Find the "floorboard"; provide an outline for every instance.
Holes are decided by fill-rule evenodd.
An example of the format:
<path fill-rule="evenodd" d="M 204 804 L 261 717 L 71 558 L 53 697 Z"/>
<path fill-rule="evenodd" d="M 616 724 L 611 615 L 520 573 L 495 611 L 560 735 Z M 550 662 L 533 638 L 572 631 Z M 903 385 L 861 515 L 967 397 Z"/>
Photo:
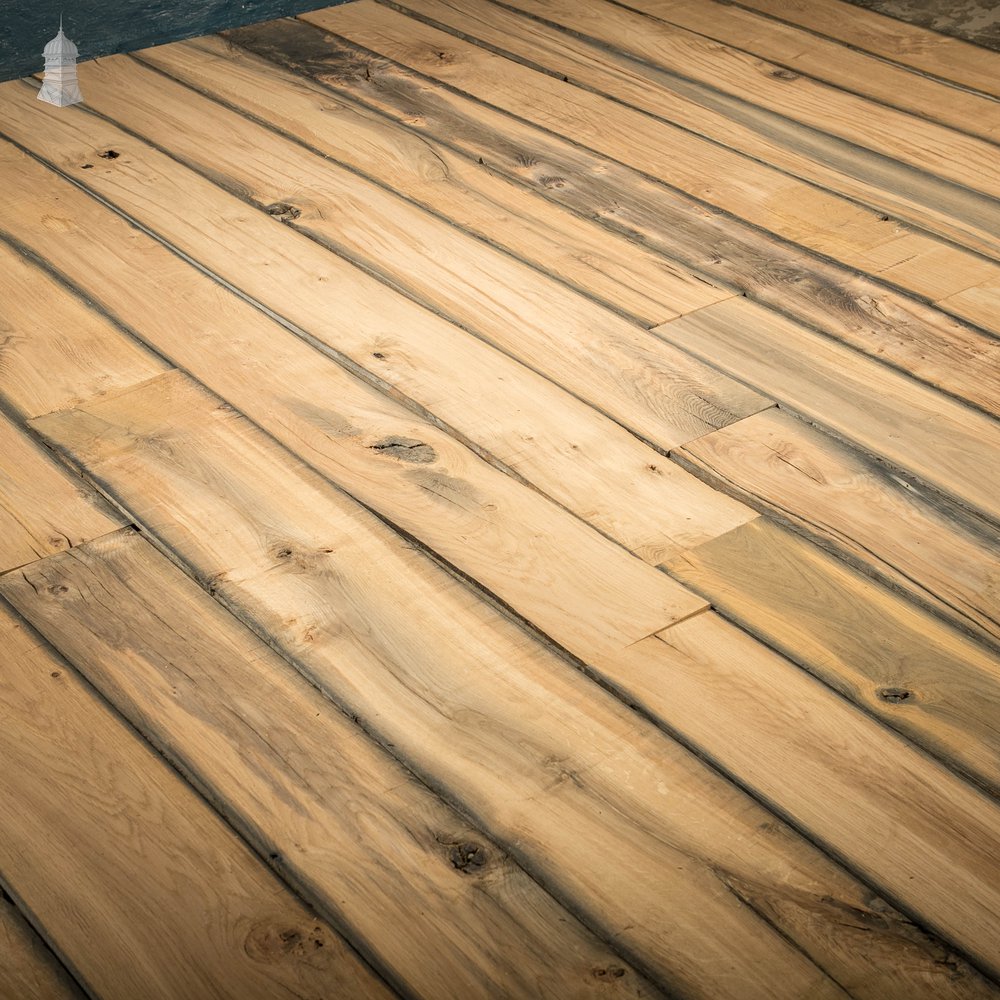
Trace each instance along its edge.
<path fill-rule="evenodd" d="M 0 986 L 0 995 L 21 1000 L 82 1000 L 83 994 L 69 975 L 8 898 L 4 896 L 0 901 Z"/>

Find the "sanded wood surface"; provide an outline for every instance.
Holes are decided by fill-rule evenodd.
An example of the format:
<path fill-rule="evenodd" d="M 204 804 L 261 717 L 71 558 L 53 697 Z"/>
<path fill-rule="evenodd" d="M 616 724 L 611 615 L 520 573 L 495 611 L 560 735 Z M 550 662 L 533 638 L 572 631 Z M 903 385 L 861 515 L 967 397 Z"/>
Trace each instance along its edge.
<path fill-rule="evenodd" d="M 18 1000 L 82 1000 L 83 994 L 64 968 L 19 912 L 11 900 L 5 894 L 0 900 L 0 996 Z"/>

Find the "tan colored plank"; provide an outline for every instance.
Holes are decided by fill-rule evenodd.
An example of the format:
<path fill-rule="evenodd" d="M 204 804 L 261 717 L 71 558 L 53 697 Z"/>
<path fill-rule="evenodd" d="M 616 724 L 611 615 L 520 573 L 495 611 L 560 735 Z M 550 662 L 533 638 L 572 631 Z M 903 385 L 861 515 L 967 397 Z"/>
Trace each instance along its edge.
<path fill-rule="evenodd" d="M 761 11 L 892 61 L 995 96 L 1000 96 L 1000 56 L 984 48 L 927 29 L 856 7 L 844 0 L 741 0 L 742 5 Z"/>
<path fill-rule="evenodd" d="M 994 795 L 1000 792 L 1000 659 L 920 609 L 767 519 L 762 518 L 680 556 L 667 565 L 671 574 L 709 599 L 716 609 L 942 760 L 972 776 Z"/>
<path fill-rule="evenodd" d="M 425 135 L 420 136 L 351 100 L 227 44 L 211 35 L 194 41 L 157 47 L 140 53 L 141 60 L 247 111 L 304 142 L 312 148 L 384 184 L 469 231 L 649 325 L 731 296 L 732 291 L 718 288 L 646 248 L 531 192 Z"/>
<path fill-rule="evenodd" d="M 102 500 L 64 468 L 60 467 L 45 450 L 6 415 L 0 413 L 0 570 L 12 569 L 120 527 L 124 522 L 121 517 L 111 512 Z"/>
<path fill-rule="evenodd" d="M 441 87 L 434 87 L 409 70 L 332 35 L 325 36 L 296 21 L 282 21 L 228 33 L 228 39 L 285 65 L 300 68 L 314 77 L 407 123 L 418 133 L 430 132 L 509 176 L 532 185 L 537 192 L 637 238 L 717 281 L 729 283 L 749 296 L 928 380 L 946 379 L 946 389 L 993 413 L 1000 395 L 1000 354 L 995 340 L 915 300 L 728 217 L 720 215 L 631 169 Z M 889 239 L 904 245 L 878 260 L 879 271 L 914 257 L 909 235 Z M 382 41 L 364 36 L 371 44 L 402 45 L 389 33 Z M 942 282 L 936 271 L 931 291 L 940 295 Z M 868 255 L 880 242 L 870 238 L 865 244 Z M 997 358 L 998 364 L 983 364 L 983 359 Z M 953 275 L 945 289 L 956 287 Z"/>
<path fill-rule="evenodd" d="M 5 766 L 0 771 L 0 785 L 7 807 L 0 812 L 0 867 L 47 935 L 90 991 L 108 1000 L 191 996 L 269 1000 L 279 995 L 385 997 L 391 995 L 331 928 L 319 921 L 259 863 L 202 800 L 87 689 L 83 682 L 5 607 L 0 607 L 0 635 L 5 653 L 2 689 L 6 717 L 0 735 Z"/>
<path fill-rule="evenodd" d="M 84 996 L 69 975 L 10 901 L 6 898 L 0 898 L 0 995 L 8 1000 L 80 1000 Z"/>
<path fill-rule="evenodd" d="M 559 906 L 503 851 L 427 790 L 279 657 L 135 532 L 127 529 L 0 579 L 0 590 L 153 745 L 175 763 L 325 917 L 352 935 L 375 966 L 412 996 L 431 998 L 517 998 L 653 997 L 661 994 Z"/>
<path fill-rule="evenodd" d="M 293 662 L 433 786 L 480 820 L 502 844 L 516 845 L 518 856 L 539 881 L 676 992 L 694 997 L 843 996 L 821 968 L 861 998 L 996 994 L 961 962 L 943 964 L 940 943 L 927 938 L 771 816 L 634 713 L 530 638 L 350 500 L 331 488 L 240 417 L 177 374 L 169 374 L 137 390 L 37 420 L 210 587 L 219 600 L 293 658 Z M 148 447 L 169 436 L 170 448 Z"/>
<path fill-rule="evenodd" d="M 995 160 L 995 147 L 910 116 L 872 105 L 869 116 L 895 115 L 898 121 L 881 123 L 859 146 L 854 123 L 866 102 L 743 52 L 634 11 L 606 3 L 577 4 L 567 0 L 516 0 L 514 12 L 481 0 L 406 0 L 404 8 L 563 78 L 619 100 L 726 147 L 720 160 L 718 145 L 706 148 L 706 156 L 715 156 L 712 183 L 734 189 L 741 177 L 746 187 L 771 188 L 790 182 L 787 173 L 825 189 L 827 201 L 814 203 L 813 231 L 829 230 L 832 220 L 857 211 L 852 199 L 871 207 L 873 223 L 886 213 L 967 246 L 1000 256 L 1000 209 L 990 194 L 959 186 L 955 179 L 937 175 L 924 148 L 905 157 L 896 146 L 907 150 L 920 139 L 920 128 L 930 129 L 935 147 L 943 150 L 955 139 L 975 144 L 979 162 Z M 932 249 L 940 243 L 924 234 L 911 233 L 908 238 Z M 879 271 L 879 254 L 867 254 L 862 266 L 871 273 Z M 799 183 L 794 198 L 814 198 L 815 188 Z M 556 22 L 582 37 L 522 15 L 520 11 Z M 644 0 L 636 5 L 656 12 L 656 0 Z M 884 239 L 887 227 L 875 225 L 872 234 Z M 955 250 L 957 262 L 975 256 Z M 707 200 L 730 208 L 716 199 L 714 188 Z"/>
<path fill-rule="evenodd" d="M 742 422 L 723 433 L 708 435 L 673 453 L 673 457 L 717 487 L 729 491 L 756 508 L 786 522 L 820 544 L 974 634 L 1000 643 L 1000 535 L 983 522 L 969 519 L 930 492 L 886 469 L 881 463 L 841 443 L 786 412 L 773 410 Z"/>
<path fill-rule="evenodd" d="M 572 633 L 577 640 L 618 648 L 706 604 L 533 489 L 509 476 L 427 418 L 354 376 L 106 208 L 8 145 L 0 155 L 0 173 L 12 188 L 32 191 L 9 207 L 5 224 L 110 308 L 165 355 L 259 422 L 338 484 L 385 515 L 549 634 Z M 324 255 L 323 264 L 307 269 L 301 294 L 325 310 L 322 331 L 334 345 L 357 324 L 373 350 L 395 359 L 396 330 L 423 319 L 426 333 L 443 323 L 264 215 L 262 237 L 252 260 L 268 282 L 286 298 L 296 259 L 272 258 L 267 234 L 285 235 Z M 183 175 L 172 183 L 144 187 L 168 215 L 199 225 L 197 213 L 175 211 L 191 199 L 196 178 Z M 52 237 L 43 220 L 57 206 L 72 214 L 79 230 Z M 342 267 L 345 280 L 356 274 L 358 287 L 339 282 L 335 298 L 325 289 Z M 236 218 L 258 218 L 254 210 L 233 198 L 230 210 Z M 121 176 L 127 176 L 134 161 L 122 143 Z M 231 257 L 231 242 L 216 248 Z M 466 391 L 475 399 L 478 387 L 467 383 Z M 644 467 L 638 473 L 652 478 L 656 473 Z M 183 320 L 174 306 L 183 301 Z"/>
<path fill-rule="evenodd" d="M 996 461 L 1000 440 L 1000 428 L 996 421 L 879 363 L 742 298 L 715 305 L 657 328 L 668 341 L 707 358 L 802 414 L 908 471 L 972 508 L 1000 520 L 1000 465 Z"/>
<path fill-rule="evenodd" d="M 991 326 L 1000 312 L 1000 279 L 994 276 L 987 280 L 962 290 L 944 299 L 939 303 L 941 307 L 965 319 L 985 327 Z"/>
<path fill-rule="evenodd" d="M 996 942 L 1000 927 L 1000 805 L 788 661 L 709 611 L 634 645 L 610 663 L 600 665 L 603 672 L 629 698 L 689 740 L 693 746 L 850 863 L 858 871 L 977 958 L 996 975 Z"/>

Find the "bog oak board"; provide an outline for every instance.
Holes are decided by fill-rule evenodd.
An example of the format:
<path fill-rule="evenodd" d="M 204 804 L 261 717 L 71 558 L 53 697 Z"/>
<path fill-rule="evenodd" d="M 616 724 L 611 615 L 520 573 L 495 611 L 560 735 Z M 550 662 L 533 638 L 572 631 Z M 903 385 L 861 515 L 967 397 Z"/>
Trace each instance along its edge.
<path fill-rule="evenodd" d="M 408 996 L 429 998 L 522 998 L 652 997 L 660 994 L 561 908 L 506 854 L 428 790 L 259 639 L 131 528 L 0 578 L 0 591 L 155 747 L 173 762 L 317 910 L 348 934 L 370 961 Z"/>
<path fill-rule="evenodd" d="M 670 573 L 711 601 L 714 608 L 948 764 L 968 773 L 994 796 L 1000 793 L 1000 655 L 990 653 L 924 611 L 765 517 L 681 555 L 666 565 Z"/>
<path fill-rule="evenodd" d="M 850 979 L 854 996 L 877 998 L 989 989 L 960 962 L 944 973 L 939 943 L 925 936 L 718 775 L 514 625 L 376 519 L 312 473 L 243 418 L 180 374 L 168 373 L 140 388 L 34 422 L 176 558 L 182 560 L 221 602 L 274 646 L 422 779 L 471 817 L 561 901 L 673 993 L 689 997 L 844 996 L 839 981 Z"/>
<path fill-rule="evenodd" d="M 18 807 L 0 810 L 0 865 L 5 881 L 88 992 L 107 999 L 205 997 L 263 1000 L 284 996 L 324 1000 L 330 996 L 388 999 L 392 995 L 338 935 L 301 904 L 266 868 L 200 798 L 20 619 L 0 604 L 0 636 L 5 654 L 0 684 L 5 708 L 0 744 L 5 765 L 0 771 L 0 792 Z"/>
<path fill-rule="evenodd" d="M 83 994 L 63 967 L 5 894 L 0 900 L 0 995 L 11 1000 L 83 1000 Z"/>

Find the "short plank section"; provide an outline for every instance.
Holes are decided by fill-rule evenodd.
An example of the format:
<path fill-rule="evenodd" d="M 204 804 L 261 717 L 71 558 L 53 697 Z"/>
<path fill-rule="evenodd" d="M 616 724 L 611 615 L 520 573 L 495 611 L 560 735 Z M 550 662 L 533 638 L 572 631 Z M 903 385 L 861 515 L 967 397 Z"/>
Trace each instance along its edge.
<path fill-rule="evenodd" d="M 949 619 L 971 634 L 1000 644 L 1000 574 L 997 570 L 1000 534 L 980 520 L 967 517 L 933 493 L 885 468 L 881 462 L 845 445 L 785 411 L 772 410 L 674 451 L 671 456 L 718 488 L 730 492 L 757 509 L 783 521 L 851 563 Z"/>
<path fill-rule="evenodd" d="M 299 464 L 246 421 L 186 380 L 172 374 L 123 395 L 36 421 L 212 590 L 217 598 L 291 660 L 421 778 L 472 816 L 562 902 L 676 994 L 700 998 L 844 995 L 828 976 L 857 984 L 851 995 L 870 998 L 994 994 L 964 964 L 942 965 L 940 943 L 929 939 L 682 748 L 528 636 L 377 520 Z"/>
<path fill-rule="evenodd" d="M 391 995 L 332 929 L 316 919 L 247 849 L 196 794 L 6 607 L 0 604 L 0 638 L 5 653 L 1 680 L 5 716 L 0 741 L 5 766 L 0 770 L 0 789 L 7 807 L 0 811 L 0 869 L 52 944 L 90 992 L 108 1000 L 174 1000 L 178 997 L 216 997 L 237 1000 L 273 1000 L 275 996 L 387 998 Z"/>
<path fill-rule="evenodd" d="M 4 895 L 0 899 L 0 995 L 8 1000 L 83 1000 L 83 994 L 69 975 L 8 898 Z"/>
<path fill-rule="evenodd" d="M 0 470 L 0 571 L 14 568 L 113 530 L 125 523 L 121 517 L 111 512 L 103 501 L 52 458 L 38 442 L 34 440 L 9 417 L 0 410 L 0 455 L 4 456 Z"/>
<path fill-rule="evenodd" d="M 132 529 L 125 529 L 0 579 L 0 590 L 120 712 L 195 783 L 220 810 L 322 914 L 344 930 L 378 968 L 408 996 L 427 998 L 524 998 L 651 997 L 659 993 L 589 934 L 496 846 L 426 789 L 278 656 Z"/>
<path fill-rule="evenodd" d="M 793 409 L 920 478 L 964 504 L 1000 521 L 1000 425 L 994 420 L 914 380 L 771 311 L 741 298 L 714 305 L 656 328 L 664 338 L 738 376 Z"/>
<path fill-rule="evenodd" d="M 1000 659 L 945 624 L 768 519 L 762 518 L 672 560 L 666 568 L 677 578 L 709 599 L 717 610 L 940 758 L 944 764 L 964 770 L 994 795 L 1000 794 Z"/>

